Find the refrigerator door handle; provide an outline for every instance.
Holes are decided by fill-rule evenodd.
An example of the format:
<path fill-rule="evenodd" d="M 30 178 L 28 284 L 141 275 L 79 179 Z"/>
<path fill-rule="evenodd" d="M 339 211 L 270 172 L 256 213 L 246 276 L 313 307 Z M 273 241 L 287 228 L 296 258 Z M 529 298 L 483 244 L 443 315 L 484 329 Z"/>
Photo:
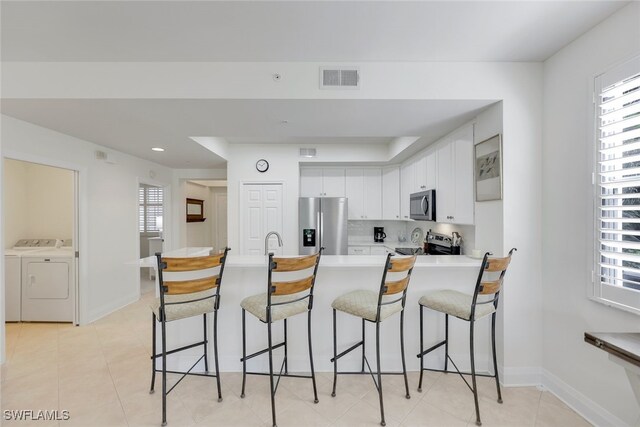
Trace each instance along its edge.
<path fill-rule="evenodd" d="M 324 214 L 321 212 L 319 212 L 319 221 L 320 235 L 319 242 L 318 251 L 323 247 L 324 231 Z"/>

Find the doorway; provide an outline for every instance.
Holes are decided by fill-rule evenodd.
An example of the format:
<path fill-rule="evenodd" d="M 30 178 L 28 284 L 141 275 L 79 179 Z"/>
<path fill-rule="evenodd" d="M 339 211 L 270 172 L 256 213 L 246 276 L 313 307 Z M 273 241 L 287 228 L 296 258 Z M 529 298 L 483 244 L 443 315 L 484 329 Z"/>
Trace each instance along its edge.
<path fill-rule="evenodd" d="M 217 251 L 227 246 L 227 184 L 226 180 L 186 180 L 184 189 L 186 198 L 202 201 L 204 221 L 186 222 L 186 247 L 210 247 Z"/>
<path fill-rule="evenodd" d="M 2 301 L 4 305 L 5 355 L 7 359 L 21 358 L 16 349 L 17 337 L 31 334 L 56 335 L 59 324 L 78 325 L 80 321 L 79 298 L 78 217 L 78 202 L 79 174 L 77 170 L 4 157 L 3 162 L 3 230 L 5 254 L 5 286 Z"/>
<path fill-rule="evenodd" d="M 142 258 L 151 256 L 164 251 L 164 240 L 163 236 L 164 226 L 164 212 L 165 192 L 163 187 L 144 183 L 140 183 L 138 195 L 139 205 L 138 217 L 139 219 L 138 226 L 140 242 L 140 257 Z M 146 269 L 141 269 L 140 286 L 140 296 L 144 295 L 154 291 L 155 287 L 155 270 L 151 267 Z"/>

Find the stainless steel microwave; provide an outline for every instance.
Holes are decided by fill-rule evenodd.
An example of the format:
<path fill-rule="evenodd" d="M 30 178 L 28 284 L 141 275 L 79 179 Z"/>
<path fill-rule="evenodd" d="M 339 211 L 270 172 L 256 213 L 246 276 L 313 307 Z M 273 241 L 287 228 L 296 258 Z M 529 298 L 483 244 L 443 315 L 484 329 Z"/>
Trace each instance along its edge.
<path fill-rule="evenodd" d="M 415 220 L 430 221 L 436 221 L 436 206 L 435 189 L 422 192 L 410 194 L 410 218 Z"/>

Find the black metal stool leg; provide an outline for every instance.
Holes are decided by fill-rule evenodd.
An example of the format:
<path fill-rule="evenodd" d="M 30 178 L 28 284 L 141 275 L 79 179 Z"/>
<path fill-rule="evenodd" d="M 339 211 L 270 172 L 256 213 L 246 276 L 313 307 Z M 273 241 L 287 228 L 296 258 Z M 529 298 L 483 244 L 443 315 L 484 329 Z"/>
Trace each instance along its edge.
<path fill-rule="evenodd" d="M 448 358 L 449 360 L 448 351 L 448 330 L 449 318 L 448 314 L 445 314 L 445 359 L 444 370 L 447 371 L 448 369 Z"/>
<path fill-rule="evenodd" d="M 214 315 L 214 322 L 213 327 L 214 329 L 213 333 L 214 349 L 215 365 L 217 386 L 218 396 L 218 402 L 221 402 L 223 400 L 221 390 L 221 382 L 219 369 L 218 354 L 217 334 L 218 328 L 217 324 L 218 322 L 218 312 L 215 308 Z"/>
<path fill-rule="evenodd" d="M 312 336 L 311 325 L 311 309 L 308 312 L 308 336 L 309 354 L 311 373 L 314 395 L 314 404 L 319 402 L 317 391 L 314 366 L 313 360 L 312 341 L 311 334 Z"/>
<path fill-rule="evenodd" d="M 361 372 L 364 373 L 365 371 L 365 319 L 362 319 L 362 361 Z"/>
<path fill-rule="evenodd" d="M 381 367 L 380 346 L 380 323 L 379 320 L 376 324 L 376 344 L 377 366 L 377 371 L 379 399 L 381 416 L 381 426 L 386 426 L 384 414 L 384 409 L 382 383 Z"/>
<path fill-rule="evenodd" d="M 204 354 L 204 358 L 205 372 L 209 373 L 208 360 L 208 351 L 207 346 L 208 348 L 207 325 L 207 315 L 205 312 L 203 315 L 203 330 L 204 338 L 203 342 Z"/>
<path fill-rule="evenodd" d="M 166 356 L 166 324 L 164 320 L 164 316 L 162 316 L 161 332 L 162 338 L 162 394 L 162 426 L 167 426 L 166 413 L 167 381 Z"/>
<path fill-rule="evenodd" d="M 410 395 L 407 374 L 405 357 L 404 344 L 404 310 L 401 311 L 400 318 L 400 334 L 401 348 L 401 352 L 403 371 L 404 380 L 405 384 L 406 396 L 407 399 L 410 399 Z"/>
<path fill-rule="evenodd" d="M 471 371 L 473 390 L 476 414 L 476 425 L 480 426 L 481 424 L 479 408 L 478 395 L 475 367 L 474 352 L 474 321 L 470 319 L 470 351 Z"/>
<path fill-rule="evenodd" d="M 284 327 L 283 325 L 284 333 L 284 370 L 285 374 L 288 374 L 288 351 L 287 330 L 287 320 L 285 317 L 284 322 Z"/>
<path fill-rule="evenodd" d="M 277 427 L 276 418 L 275 399 L 274 378 L 273 373 L 272 334 L 272 325 L 270 317 L 270 312 L 267 316 L 268 338 L 269 367 L 270 385 L 271 403 L 272 415 L 272 419 L 273 427 Z"/>
<path fill-rule="evenodd" d="M 333 309 L 333 337 L 334 359 L 334 369 L 333 388 L 331 396 L 334 397 L 336 396 L 337 370 L 337 362 L 338 364 L 337 355 L 337 339 L 336 316 L 336 311 L 337 310 Z"/>
<path fill-rule="evenodd" d="M 424 355 L 422 354 L 424 350 L 423 345 L 423 306 L 419 304 L 420 308 L 420 376 L 419 383 L 417 391 L 422 393 L 422 386 L 424 370 Z"/>
<path fill-rule="evenodd" d="M 500 386 L 497 362 L 496 348 L 495 329 L 496 313 L 494 312 L 492 316 L 492 323 L 491 327 L 492 331 L 491 330 L 492 336 L 492 343 L 493 361 L 495 377 L 497 391 L 498 399 L 498 403 L 503 403 Z"/>
<path fill-rule="evenodd" d="M 242 337 L 243 359 L 243 367 L 242 388 L 240 397 L 243 398 L 245 397 L 245 388 L 247 371 L 246 370 L 246 325 L 245 327 L 246 319 L 246 314 L 245 309 L 242 309 Z"/>
<path fill-rule="evenodd" d="M 151 363 L 152 373 L 151 384 L 149 393 L 152 394 L 154 393 L 155 380 L 156 374 L 156 318 L 155 313 L 152 313 L 152 352 Z"/>

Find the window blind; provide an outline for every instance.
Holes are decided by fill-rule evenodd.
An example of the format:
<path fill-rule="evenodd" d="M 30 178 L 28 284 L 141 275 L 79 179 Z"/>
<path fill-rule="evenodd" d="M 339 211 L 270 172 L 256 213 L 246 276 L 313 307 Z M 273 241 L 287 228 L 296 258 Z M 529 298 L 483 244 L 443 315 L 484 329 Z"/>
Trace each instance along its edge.
<path fill-rule="evenodd" d="M 163 216 L 163 187 L 140 186 L 139 191 L 139 232 L 156 232 L 161 231 L 159 226 L 156 222 L 156 218 Z"/>
<path fill-rule="evenodd" d="M 640 226 L 640 66 L 640 61 L 631 61 L 632 68 L 625 64 L 628 71 L 625 77 L 620 77 L 620 70 L 615 70 L 615 74 L 620 80 L 609 81 L 606 74 L 597 78 L 596 121 L 597 128 L 596 189 L 597 278 L 601 289 L 598 295 L 613 298 L 615 303 L 628 306 L 635 309 L 635 302 L 640 300 Z M 626 292 L 620 293 L 621 289 L 634 292 L 637 296 L 631 296 Z"/>

